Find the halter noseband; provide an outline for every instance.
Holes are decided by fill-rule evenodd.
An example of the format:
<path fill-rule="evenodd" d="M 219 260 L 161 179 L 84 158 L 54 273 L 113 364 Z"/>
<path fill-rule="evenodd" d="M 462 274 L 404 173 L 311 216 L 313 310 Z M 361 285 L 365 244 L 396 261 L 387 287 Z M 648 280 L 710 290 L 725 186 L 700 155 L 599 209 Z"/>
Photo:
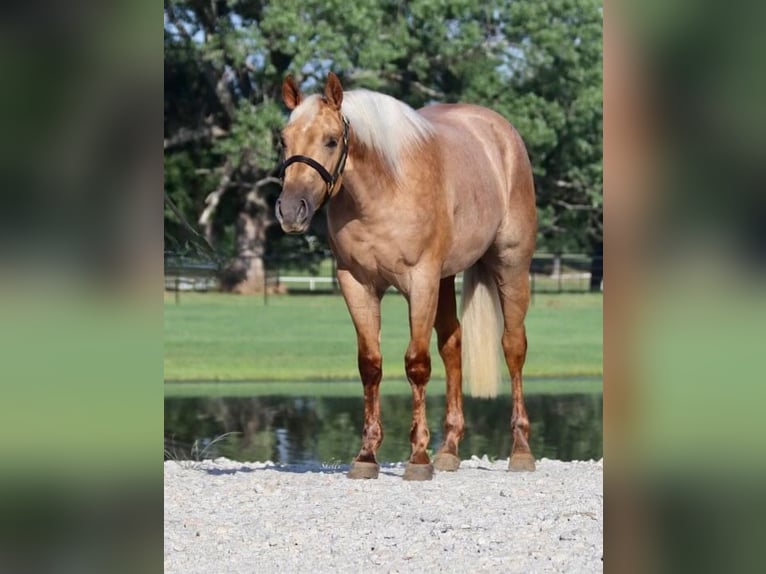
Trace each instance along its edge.
<path fill-rule="evenodd" d="M 320 176 L 326 184 L 326 193 L 322 201 L 322 203 L 330 196 L 335 185 L 343 172 L 348 154 L 348 145 L 349 123 L 346 117 L 341 115 L 344 128 L 342 140 L 342 149 L 340 158 L 332 174 L 321 164 L 312 158 L 304 155 L 294 155 L 285 160 L 280 167 L 280 180 L 284 180 L 285 171 L 288 166 L 294 163 L 303 163 L 308 165 L 318 172 Z"/>

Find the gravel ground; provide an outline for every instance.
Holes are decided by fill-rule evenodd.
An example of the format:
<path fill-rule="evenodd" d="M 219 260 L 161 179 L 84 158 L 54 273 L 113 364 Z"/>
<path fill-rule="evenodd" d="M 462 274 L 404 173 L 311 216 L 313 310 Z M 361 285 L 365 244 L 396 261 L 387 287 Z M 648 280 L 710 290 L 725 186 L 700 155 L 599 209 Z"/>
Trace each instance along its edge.
<path fill-rule="evenodd" d="M 534 473 L 507 473 L 507 460 L 493 462 L 475 457 L 462 463 L 457 473 L 437 473 L 431 482 L 403 482 L 404 464 L 383 465 L 378 480 L 348 480 L 344 474 L 348 466 L 331 467 L 283 466 L 266 463 L 243 463 L 226 460 L 165 463 L 165 572 L 191 573 L 348 572 L 602 572 L 602 492 L 603 462 L 564 462 L 541 459 Z"/>

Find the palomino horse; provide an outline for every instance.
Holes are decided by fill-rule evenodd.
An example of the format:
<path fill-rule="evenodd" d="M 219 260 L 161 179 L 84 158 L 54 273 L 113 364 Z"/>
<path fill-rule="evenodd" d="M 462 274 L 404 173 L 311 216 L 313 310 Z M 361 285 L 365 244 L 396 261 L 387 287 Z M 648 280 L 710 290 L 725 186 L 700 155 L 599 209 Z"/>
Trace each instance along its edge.
<path fill-rule="evenodd" d="M 285 79 L 281 95 L 291 114 L 283 133 L 283 188 L 275 212 L 284 232 L 305 233 L 314 213 L 326 200 L 330 243 L 337 261 L 339 283 L 357 333 L 358 365 L 364 391 L 364 421 L 361 450 L 350 466 L 349 478 L 377 478 L 379 468 L 375 454 L 383 439 L 379 402 L 382 362 L 380 347 L 380 301 L 388 286 L 395 286 L 408 301 L 411 338 L 403 361 L 414 399 L 410 438 L 412 451 L 403 478 L 427 481 L 436 470 L 458 470 L 458 445 L 464 433 L 462 406 L 462 363 L 475 396 L 496 396 L 499 377 L 499 345 L 503 349 L 512 384 L 511 434 L 514 439 L 508 469 L 534 471 L 535 463 L 529 445 L 529 424 L 522 393 L 522 371 L 527 349 L 524 321 L 530 297 L 529 268 L 536 237 L 536 210 L 532 172 L 524 144 L 515 129 L 496 112 L 473 105 L 432 105 L 417 111 L 389 96 L 365 90 L 344 91 L 337 76 L 330 72 L 323 95 L 303 95 L 291 76 Z M 426 420 L 425 393 L 431 370 L 430 337 L 434 327 L 446 372 L 445 437 L 431 464 L 427 451 L 430 435 Z M 454 279 L 463 270 L 462 330 L 457 318 Z"/>

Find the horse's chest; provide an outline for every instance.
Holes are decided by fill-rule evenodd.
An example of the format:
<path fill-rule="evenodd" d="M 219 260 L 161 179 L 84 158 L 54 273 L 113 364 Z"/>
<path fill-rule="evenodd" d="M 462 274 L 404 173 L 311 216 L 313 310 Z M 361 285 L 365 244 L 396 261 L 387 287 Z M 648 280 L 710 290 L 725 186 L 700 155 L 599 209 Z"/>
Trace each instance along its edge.
<path fill-rule="evenodd" d="M 370 282 L 376 282 L 381 278 L 394 285 L 399 285 L 419 256 L 418 249 L 415 245 L 403 243 L 397 237 L 370 233 L 360 226 L 349 225 L 332 233 L 333 245 L 336 257 L 341 264 L 356 276 L 361 279 L 369 278 Z"/>

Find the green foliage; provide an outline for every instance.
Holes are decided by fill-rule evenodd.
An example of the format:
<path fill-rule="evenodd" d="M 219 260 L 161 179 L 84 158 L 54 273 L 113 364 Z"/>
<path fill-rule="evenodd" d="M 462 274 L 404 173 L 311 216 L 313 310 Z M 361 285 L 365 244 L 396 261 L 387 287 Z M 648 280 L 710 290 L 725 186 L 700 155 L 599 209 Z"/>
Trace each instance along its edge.
<path fill-rule="evenodd" d="M 601 40 L 602 20 L 601 4 L 594 0 L 552 0 L 548 2 L 513 2 L 510 7 L 511 37 L 525 47 L 527 67 L 519 79 L 512 79 L 514 92 L 520 95 L 518 112 L 511 114 L 528 144 L 536 172 L 540 221 L 541 246 L 553 251 L 587 249 L 602 242 L 603 193 L 602 172 L 602 44 Z M 531 121 L 530 131 L 524 132 L 524 123 Z"/>
<path fill-rule="evenodd" d="M 234 167 L 239 168 L 246 159 L 243 149 L 253 154 L 258 165 L 269 166 L 276 165 L 278 158 L 278 140 L 276 136 L 284 122 L 284 116 L 279 105 L 275 102 L 270 101 L 262 104 L 240 106 L 235 111 L 229 136 L 218 140 L 213 147 L 214 153 L 231 159 Z"/>

